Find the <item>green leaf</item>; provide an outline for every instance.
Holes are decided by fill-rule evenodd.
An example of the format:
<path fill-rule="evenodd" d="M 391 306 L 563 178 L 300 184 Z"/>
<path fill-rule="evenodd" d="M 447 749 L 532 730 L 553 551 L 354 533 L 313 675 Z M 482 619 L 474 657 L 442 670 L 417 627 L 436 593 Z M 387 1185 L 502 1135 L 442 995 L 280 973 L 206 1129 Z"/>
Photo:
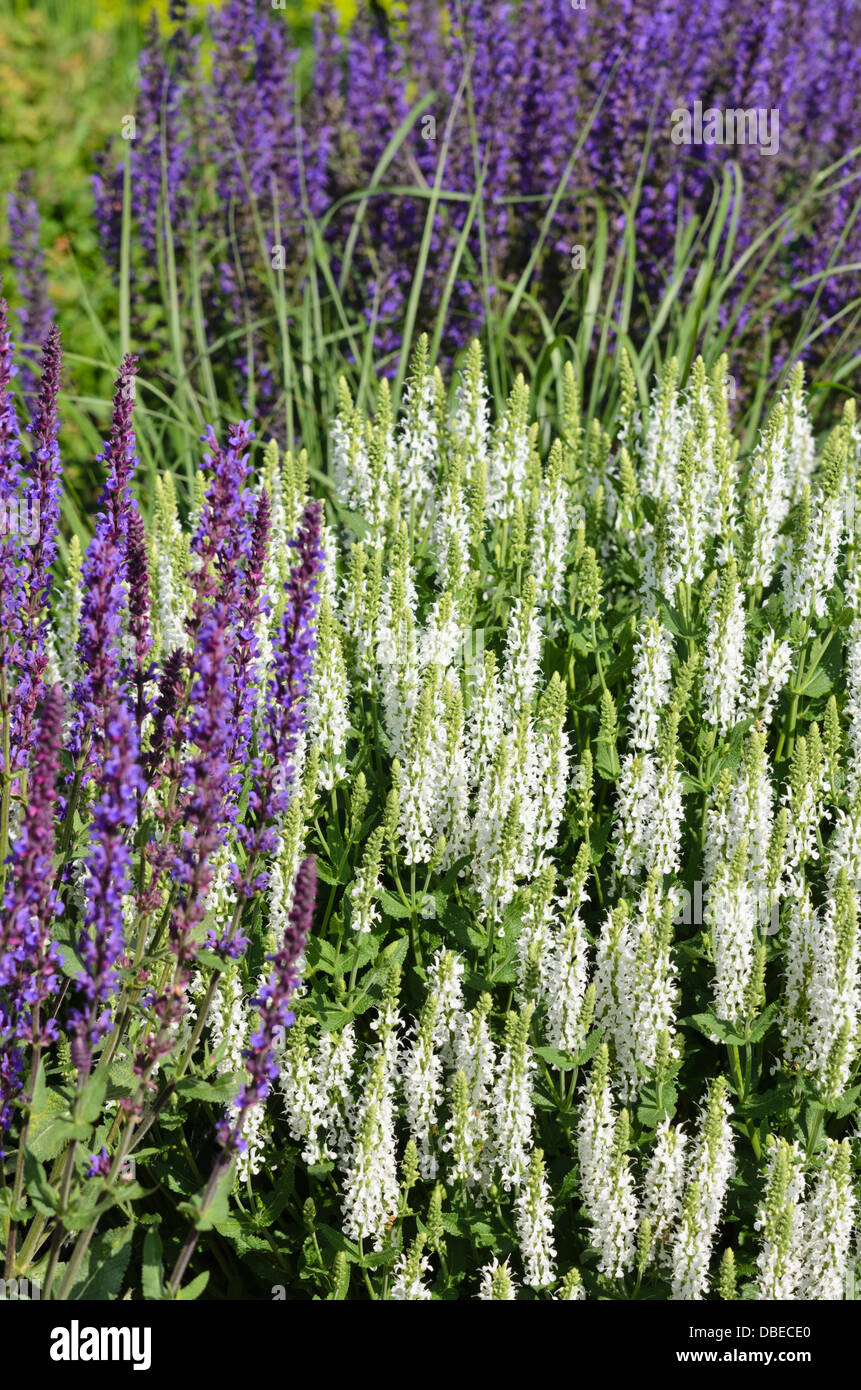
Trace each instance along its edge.
<path fill-rule="evenodd" d="M 209 1279 L 209 1271 L 205 1271 L 194 1278 L 190 1284 L 178 1290 L 176 1295 L 177 1301 L 193 1301 L 197 1299 L 207 1286 Z"/>
<path fill-rule="evenodd" d="M 716 1018 L 712 1013 L 701 1013 L 679 1021 L 694 1027 L 711 1041 L 718 1041 L 735 1046 L 744 1045 L 745 1039 L 743 1035 L 736 1032 L 730 1024 Z"/>
<path fill-rule="evenodd" d="M 228 967 L 229 963 L 216 954 L 212 952 L 204 950 L 199 950 L 195 956 L 196 963 L 201 965 L 212 971 L 219 973 L 223 973 Z"/>
<path fill-rule="evenodd" d="M 578 1065 L 575 1059 L 570 1053 L 559 1051 L 551 1047 L 541 1047 L 533 1048 L 534 1053 L 550 1065 L 560 1070 L 571 1070 Z"/>
<path fill-rule="evenodd" d="M 750 1028 L 749 1038 L 752 1043 L 760 1041 L 771 1027 L 777 1015 L 779 1008 L 779 1001 L 775 1001 L 762 1012 Z"/>
<path fill-rule="evenodd" d="M 236 1073 L 225 1074 L 214 1081 L 209 1081 L 199 1078 L 184 1078 L 176 1083 L 176 1094 L 181 1097 L 217 1103 L 230 1102 L 235 1096 L 240 1085 L 240 1078 Z"/>
<path fill-rule="evenodd" d="M 858 1107 L 859 1099 L 861 1099 L 861 1086 L 856 1086 L 846 1092 L 829 1108 L 831 1113 L 838 1118 L 843 1118 L 854 1113 Z"/>
<path fill-rule="evenodd" d="M 384 891 L 380 896 L 380 904 L 382 909 L 387 915 L 396 919 L 400 919 L 409 918 L 412 914 L 409 908 L 405 906 L 398 898 L 394 897 L 391 893 Z"/>
<path fill-rule="evenodd" d="M 89 1272 L 74 1285 L 69 1298 L 80 1301 L 89 1300 L 107 1301 L 118 1297 L 125 1276 L 131 1253 L 134 1226 L 130 1224 L 106 1232 L 95 1240 L 91 1248 L 93 1252 Z"/>
<path fill-rule="evenodd" d="M 162 1243 L 158 1230 L 152 1226 L 147 1232 L 144 1242 L 142 1268 L 142 1290 L 144 1299 L 151 1301 L 161 1301 L 164 1297 L 164 1287 L 162 1253 Z"/>
<path fill-rule="evenodd" d="M 47 1088 L 42 1092 L 40 1109 L 32 1109 L 27 1140 L 27 1150 L 40 1162 L 49 1161 L 56 1157 L 68 1142 L 74 1138 L 83 1139 L 89 1134 L 89 1125 L 82 1123 L 77 1123 L 72 1119 L 68 1097 L 54 1088 Z"/>
<path fill-rule="evenodd" d="M 108 1081 L 108 1068 L 101 1064 L 88 1080 L 79 1094 L 75 1104 L 75 1121 L 87 1124 L 94 1123 L 100 1115 L 104 1104 Z"/>

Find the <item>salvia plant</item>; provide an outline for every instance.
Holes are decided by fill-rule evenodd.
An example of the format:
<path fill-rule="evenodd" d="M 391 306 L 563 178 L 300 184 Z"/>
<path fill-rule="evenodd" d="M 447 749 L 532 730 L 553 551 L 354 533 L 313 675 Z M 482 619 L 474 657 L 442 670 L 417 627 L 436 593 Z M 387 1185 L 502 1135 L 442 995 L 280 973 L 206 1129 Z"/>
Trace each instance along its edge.
<path fill-rule="evenodd" d="M 827 437 L 814 439 L 799 367 L 746 454 L 730 426 L 725 363 L 669 361 L 642 402 L 620 353 L 621 407 L 612 434 L 583 414 L 573 365 L 565 365 L 561 428 L 545 449 L 520 377 L 502 413 L 492 412 L 480 346 L 473 342 L 448 386 L 420 339 L 398 412 L 383 378 L 368 416 L 343 384 L 330 430 L 333 473 L 326 507 L 311 497 L 307 459 L 237 423 L 223 442 L 207 431 L 190 497 L 179 496 L 167 471 L 144 511 L 135 488 L 134 358 L 121 363 L 91 542 L 57 566 L 59 337 L 47 338 L 35 411 L 25 434 L 11 397 L 12 345 L 4 320 L 0 345 L 0 484 L 3 500 L 39 513 L 37 529 L 5 529 L 0 555 L 3 908 L 0 1043 L 6 1276 L 36 1280 L 44 1297 L 573 1300 L 855 1298 L 860 1071 L 857 895 L 861 884 L 861 618 L 854 500 L 861 436 L 851 400 Z"/>

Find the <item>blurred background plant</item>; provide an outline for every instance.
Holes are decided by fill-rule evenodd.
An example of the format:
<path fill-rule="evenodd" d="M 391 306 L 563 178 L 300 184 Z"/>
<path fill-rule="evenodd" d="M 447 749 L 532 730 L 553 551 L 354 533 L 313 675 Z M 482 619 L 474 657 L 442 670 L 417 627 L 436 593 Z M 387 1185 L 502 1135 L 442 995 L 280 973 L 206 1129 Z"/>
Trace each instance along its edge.
<path fill-rule="evenodd" d="M 618 405 L 614 353 L 626 346 L 642 402 L 652 374 L 675 354 L 685 377 L 698 351 L 711 362 L 728 352 L 745 452 L 755 441 L 767 388 L 801 356 L 818 376 L 814 414 L 833 415 L 856 371 L 861 288 L 859 120 L 851 99 L 861 55 L 861 13 L 847 0 L 832 6 L 776 0 L 745 16 L 718 0 L 704 17 L 686 0 L 643 6 L 621 0 L 579 12 L 567 0 L 323 7 L 298 0 L 146 5 L 47 2 L 34 9 L 0 2 L 5 65 L 3 192 L 30 169 L 37 207 L 47 285 L 68 340 L 65 416 L 72 425 L 70 463 L 86 470 L 104 420 L 112 362 L 132 347 L 142 355 L 138 416 L 144 464 L 191 476 L 203 421 L 223 425 L 248 412 L 287 445 L 304 444 L 317 476 L 327 482 L 326 430 L 344 373 L 359 404 L 371 402 L 379 375 L 391 377 L 396 405 L 416 332 L 429 332 L 432 359 L 451 362 L 475 331 L 483 337 L 492 392 L 500 409 L 519 370 L 525 370 L 546 443 L 560 407 L 562 357 L 571 352 L 590 413 L 610 421 Z M 693 101 L 780 112 L 779 149 L 678 146 L 669 140 L 670 112 Z M 21 234 L 10 248 L 12 302 L 28 297 Z M 97 480 L 72 476 L 83 501 Z"/>

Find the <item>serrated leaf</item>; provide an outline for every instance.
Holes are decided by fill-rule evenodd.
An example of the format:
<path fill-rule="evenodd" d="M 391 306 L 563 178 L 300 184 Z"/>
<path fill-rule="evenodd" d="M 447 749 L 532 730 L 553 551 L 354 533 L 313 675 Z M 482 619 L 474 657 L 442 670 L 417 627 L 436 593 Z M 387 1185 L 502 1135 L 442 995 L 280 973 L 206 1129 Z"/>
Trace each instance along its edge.
<path fill-rule="evenodd" d="M 380 896 L 380 905 L 383 911 L 389 916 L 396 919 L 401 919 L 408 918 L 412 915 L 410 909 L 404 905 L 401 901 L 389 892 L 384 891 Z"/>
<path fill-rule="evenodd" d="M 752 1043 L 760 1041 L 765 1035 L 775 1020 L 779 1009 L 779 1002 L 775 1001 L 762 1012 L 752 1025 L 749 1032 L 749 1038 Z"/>
<path fill-rule="evenodd" d="M 735 1046 L 744 1045 L 745 1039 L 743 1035 L 735 1031 L 730 1024 L 709 1013 L 701 1013 L 679 1021 L 694 1027 L 711 1041 L 718 1041 Z"/>
<path fill-rule="evenodd" d="M 105 1232 L 94 1240 L 91 1247 L 92 1253 L 89 1272 L 73 1286 L 69 1296 L 74 1301 L 109 1301 L 118 1297 L 130 1259 L 133 1235 L 133 1224 Z"/>

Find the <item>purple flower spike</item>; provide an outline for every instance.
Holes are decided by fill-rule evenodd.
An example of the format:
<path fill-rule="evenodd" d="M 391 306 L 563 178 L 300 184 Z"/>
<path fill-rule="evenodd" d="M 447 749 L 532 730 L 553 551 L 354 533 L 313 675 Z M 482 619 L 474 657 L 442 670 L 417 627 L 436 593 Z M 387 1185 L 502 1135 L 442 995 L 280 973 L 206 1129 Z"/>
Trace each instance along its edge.
<path fill-rule="evenodd" d="M 10 872 L 0 924 L 0 1132 L 8 1125 L 10 1096 L 19 1088 L 21 1067 L 16 1062 L 19 1042 L 38 1044 L 56 1036 L 56 1024 L 41 1020 L 41 1004 L 58 989 L 60 957 L 50 938 L 53 922 L 61 906 L 52 886 L 54 875 L 54 815 L 63 721 L 63 695 L 60 685 L 50 691 L 37 728 L 37 752 L 22 821 L 10 855 Z"/>
<path fill-rule="evenodd" d="M 28 756 L 35 709 L 44 696 L 44 676 L 48 661 L 47 639 L 49 602 L 52 584 L 50 570 L 56 556 L 62 469 L 58 439 L 58 421 L 57 408 L 62 358 L 59 329 L 52 325 L 43 349 L 41 381 L 32 429 L 34 446 L 19 515 L 25 522 L 21 558 L 26 597 L 22 621 L 22 667 L 17 684 L 13 735 L 17 749 L 16 762 L 24 765 Z"/>
<path fill-rule="evenodd" d="M 259 1012 L 259 1024 L 243 1056 L 250 1078 L 239 1094 L 236 1104 L 240 1115 L 228 1140 L 228 1146 L 238 1138 L 242 1128 L 241 1119 L 245 1111 L 265 1100 L 278 1073 L 275 1050 L 285 1030 L 295 1020 L 289 1003 L 299 981 L 297 968 L 311 931 L 316 893 L 316 868 L 314 858 L 310 856 L 302 861 L 297 872 L 292 906 L 283 940 L 277 952 L 269 958 L 273 966 L 269 979 L 253 1002 Z"/>
<path fill-rule="evenodd" d="M 44 255 L 40 242 L 40 220 L 38 206 L 32 194 L 32 173 L 28 171 L 20 176 L 17 189 L 7 195 L 7 206 L 12 262 L 17 273 L 19 296 L 22 302 L 18 312 L 21 339 L 26 344 L 25 363 L 21 370 L 21 386 L 26 396 L 35 391 L 35 381 L 31 363 L 35 362 L 38 349 L 48 334 L 52 316 L 44 265 Z"/>

